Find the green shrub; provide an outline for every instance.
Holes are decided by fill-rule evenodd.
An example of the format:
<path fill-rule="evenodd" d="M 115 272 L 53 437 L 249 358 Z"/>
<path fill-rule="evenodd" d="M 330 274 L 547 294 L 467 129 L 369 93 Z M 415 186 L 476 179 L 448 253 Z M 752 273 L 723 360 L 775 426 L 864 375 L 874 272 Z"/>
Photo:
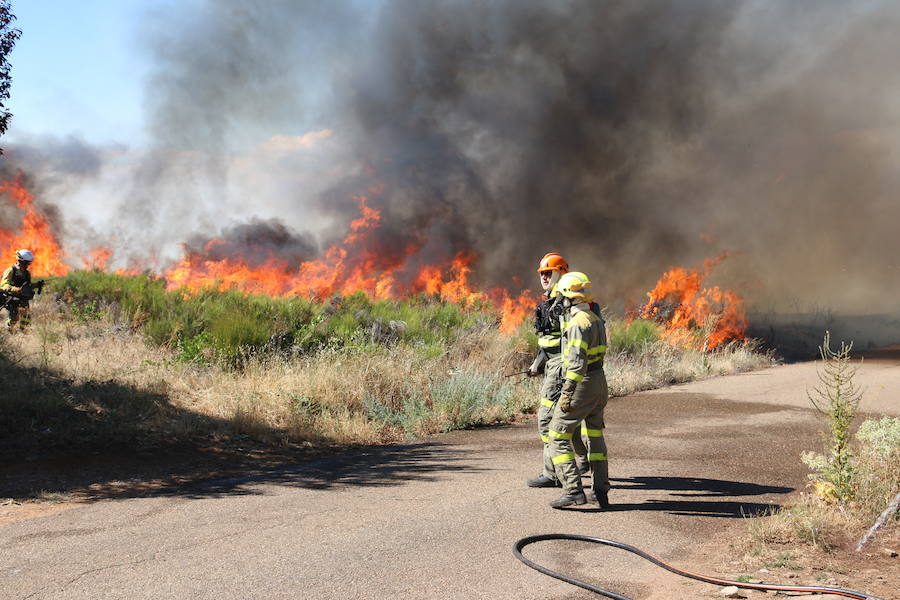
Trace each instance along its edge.
<path fill-rule="evenodd" d="M 430 357 L 442 355 L 446 345 L 484 322 L 496 323 L 496 317 L 480 308 L 467 307 L 426 296 L 414 296 L 402 301 L 372 300 L 361 292 L 319 303 L 300 297 L 278 298 L 243 293 L 237 290 L 203 289 L 194 294 L 182 290 L 165 290 L 165 281 L 144 275 L 129 277 L 92 271 L 77 271 L 53 281 L 53 286 L 77 318 L 93 319 L 106 310 L 140 330 L 151 343 L 176 349 L 180 360 L 190 362 L 216 361 L 227 367 L 240 367 L 246 357 L 264 352 L 314 352 L 325 347 L 359 347 L 368 344 L 414 344 Z"/>
<path fill-rule="evenodd" d="M 891 500 L 900 490 L 900 418 L 894 417 L 884 417 L 880 419 L 871 419 L 863 421 L 856 434 L 857 452 L 853 483 L 855 492 L 855 498 L 858 508 L 864 512 L 867 519 L 873 518 L 887 507 Z"/>
<path fill-rule="evenodd" d="M 366 393 L 363 399 L 363 405 L 369 418 L 376 422 L 387 426 L 398 427 L 402 427 L 402 420 L 401 411 L 395 410 L 387 405 L 379 397 Z"/>
<path fill-rule="evenodd" d="M 455 372 L 448 379 L 432 384 L 429 390 L 432 401 L 433 410 L 440 418 L 443 431 L 485 424 L 492 420 L 492 410 L 496 410 L 500 416 L 509 416 L 508 410 L 509 402 L 512 396 L 512 390 L 508 384 L 498 385 L 494 379 L 481 373 Z"/>
<path fill-rule="evenodd" d="M 210 356 L 206 351 L 210 346 L 210 336 L 206 331 L 193 336 L 187 336 L 179 338 L 176 345 L 177 353 L 175 360 L 179 362 L 192 363 L 202 365 L 208 364 Z"/>
<path fill-rule="evenodd" d="M 645 347 L 659 340 L 661 336 L 661 327 L 656 322 L 649 320 L 636 319 L 630 322 L 621 321 L 611 318 L 608 322 L 609 336 L 608 344 L 611 352 L 622 352 L 632 355 L 640 354 Z"/>
<path fill-rule="evenodd" d="M 398 408 L 394 408 L 382 399 L 368 393 L 364 398 L 363 404 L 369 418 L 382 425 L 402 429 L 407 436 L 413 437 L 428 433 L 443 432 L 491 423 L 509 418 L 522 409 L 511 385 L 483 373 L 454 371 L 449 375 L 435 381 L 423 389 L 408 389 L 405 397 Z"/>

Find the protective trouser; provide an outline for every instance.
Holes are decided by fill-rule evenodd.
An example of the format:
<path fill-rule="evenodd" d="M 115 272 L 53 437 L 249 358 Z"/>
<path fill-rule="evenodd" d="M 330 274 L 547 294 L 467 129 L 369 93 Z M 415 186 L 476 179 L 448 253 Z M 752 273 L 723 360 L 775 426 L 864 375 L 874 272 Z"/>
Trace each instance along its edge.
<path fill-rule="evenodd" d="M 6 306 L 9 316 L 6 325 L 9 330 L 13 331 L 17 323 L 22 331 L 30 324 L 29 302 L 24 300 L 11 300 Z"/>
<path fill-rule="evenodd" d="M 558 354 L 550 356 L 546 364 L 540 394 L 540 404 L 538 408 L 538 431 L 543 444 L 543 460 L 544 466 L 543 473 L 545 477 L 554 480 L 558 480 L 552 461 L 549 433 L 551 420 L 561 392 L 562 376 L 563 369 L 561 356 Z M 584 457 L 588 452 L 580 435 L 574 435 L 572 439 L 575 454 L 580 457 Z"/>
<path fill-rule="evenodd" d="M 579 437 L 582 421 L 588 438 L 587 456 L 592 469 L 592 486 L 595 492 L 607 492 L 610 488 L 608 472 L 607 448 L 604 436 L 604 412 L 608 399 L 607 383 L 601 362 L 599 366 L 592 368 L 578 384 L 573 394 L 569 412 L 564 412 L 557 405 L 554 409 L 548 432 L 550 457 L 555 473 L 553 478 L 561 482 L 566 494 L 582 492 L 581 477 L 578 471 L 573 446 L 573 439 Z"/>

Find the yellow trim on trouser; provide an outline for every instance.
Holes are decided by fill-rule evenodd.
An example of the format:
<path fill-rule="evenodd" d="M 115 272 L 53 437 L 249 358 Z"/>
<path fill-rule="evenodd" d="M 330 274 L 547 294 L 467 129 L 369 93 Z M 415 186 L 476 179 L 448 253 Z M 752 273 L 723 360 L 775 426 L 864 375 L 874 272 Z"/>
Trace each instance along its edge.
<path fill-rule="evenodd" d="M 543 443 L 548 443 L 549 441 L 549 437 L 545 435 L 541 435 L 543 436 L 540 436 Z"/>
<path fill-rule="evenodd" d="M 553 402 L 546 398 L 541 398 L 541 404 L 546 407 L 548 408 L 552 408 L 555 406 L 555 402 Z"/>
<path fill-rule="evenodd" d="M 608 457 L 606 453 L 588 453 L 587 458 L 588 462 L 594 462 L 607 461 Z"/>
<path fill-rule="evenodd" d="M 585 377 L 573 371 L 567 371 L 565 375 L 565 379 L 570 380 L 577 382 L 581 382 Z"/>
<path fill-rule="evenodd" d="M 587 429 L 586 425 L 582 424 L 582 431 L 590 437 L 602 437 L 605 431 L 601 429 Z"/>
<path fill-rule="evenodd" d="M 565 462 L 574 461 L 575 459 L 574 453 L 566 453 L 552 458 L 552 464 L 557 465 Z"/>
<path fill-rule="evenodd" d="M 573 437 L 573 433 L 567 433 L 550 430 L 548 433 L 549 437 L 556 438 L 554 439 L 571 440 Z"/>

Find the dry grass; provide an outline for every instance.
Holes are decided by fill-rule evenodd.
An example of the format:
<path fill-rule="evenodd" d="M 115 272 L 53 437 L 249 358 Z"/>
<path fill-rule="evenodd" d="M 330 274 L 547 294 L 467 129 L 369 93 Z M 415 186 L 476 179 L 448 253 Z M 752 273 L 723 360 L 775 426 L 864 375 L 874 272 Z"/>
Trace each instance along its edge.
<path fill-rule="evenodd" d="M 730 343 L 709 353 L 672 346 L 662 340 L 644 345 L 637 353 L 611 353 L 606 359 L 606 370 L 611 396 L 622 396 L 639 391 L 659 388 L 668 385 L 701 379 L 712 376 L 725 375 L 766 368 L 774 364 L 774 360 L 770 354 L 759 352 L 756 342 Z"/>
<path fill-rule="evenodd" d="M 782 545 L 798 542 L 808 544 L 827 551 L 835 547 L 846 545 L 852 541 L 853 536 L 868 525 L 852 512 L 835 505 L 825 505 L 814 496 L 803 493 L 797 503 L 762 518 L 755 518 L 748 521 L 750 536 L 755 545 L 754 553 L 766 553 L 771 545 Z"/>
<path fill-rule="evenodd" d="M 442 431 L 510 420 L 520 413 L 533 411 L 538 391 L 538 380 L 504 378 L 502 374 L 525 368 L 532 352 L 525 337 L 503 337 L 489 324 L 471 329 L 455 341 L 418 347 L 414 344 L 344 346 L 291 357 L 275 354 L 248 357 L 241 371 L 180 361 L 175 351 L 149 345 L 141 334 L 108 318 L 75 319 L 58 311 L 48 297 L 34 304 L 34 327 L 29 335 L 4 336 L 5 356 L 15 357 L 15 368 L 24 370 L 37 380 L 20 389 L 29 397 L 29 410 L 42 401 L 47 409 L 29 417 L 33 428 L 50 430 L 61 443 L 78 441 L 85 427 L 93 428 L 98 438 L 108 429 L 134 428 L 121 436 L 128 444 L 148 437 L 184 442 L 198 436 L 245 435 L 261 441 L 354 444 L 382 443 Z M 755 353 L 752 345 L 734 345 L 710 354 L 680 350 L 659 341 L 646 345 L 635 357 L 621 354 L 610 357 L 607 368 L 614 396 L 712 375 L 742 371 L 771 364 L 771 358 Z M 71 410 L 82 419 L 70 430 L 61 417 L 48 427 L 40 422 L 54 411 Z"/>
<path fill-rule="evenodd" d="M 762 553 L 773 544 L 805 544 L 826 552 L 840 546 L 863 546 L 863 535 L 882 526 L 889 531 L 896 531 L 900 524 L 900 517 L 893 502 L 900 492 L 900 418 L 886 417 L 864 420 L 854 436 L 850 431 L 862 393 L 854 381 L 856 370 L 850 362 L 848 346 L 843 343 L 840 351 L 834 352 L 829 349 L 829 334 L 826 332 L 821 351 L 824 365 L 819 368 L 820 385 L 809 396 L 811 403 L 824 417 L 830 431 L 825 440 L 824 453 L 804 452 L 800 458 L 813 470 L 810 475 L 812 494 L 801 494 L 800 501 L 765 518 L 751 522 L 749 530 L 751 540 Z"/>
<path fill-rule="evenodd" d="M 527 350 L 485 326 L 437 353 L 410 345 L 347 347 L 291 358 L 275 355 L 251 357 L 240 372 L 176 361 L 174 351 L 148 345 L 140 334 L 104 318 L 80 323 L 57 313 L 49 301 L 35 303 L 34 327 L 28 335 L 3 336 L 5 355 L 15 357 L 15 368 L 66 383 L 67 390 L 78 389 L 78 393 L 48 393 L 48 403 L 72 400 L 76 410 L 96 416 L 93 422 L 99 428 L 113 407 L 92 397 L 90 387 L 104 382 L 121 386 L 119 396 L 128 396 L 129 389 L 163 399 L 167 405 L 154 414 L 144 414 L 142 425 L 170 441 L 187 440 L 195 436 L 244 434 L 266 442 L 327 440 L 339 444 L 366 444 L 394 441 L 403 437 L 510 419 L 531 404 L 533 391 L 502 377 Z M 443 396 L 460 392 L 457 381 L 476 382 L 474 394 L 489 400 L 460 415 L 459 404 Z M 30 395 L 29 404 L 36 403 L 45 384 L 33 382 L 18 395 Z M 400 418 L 410 407 L 410 397 L 422 400 L 417 415 Z M 57 436 L 77 436 L 77 431 L 64 431 L 56 424 L 52 433 Z"/>

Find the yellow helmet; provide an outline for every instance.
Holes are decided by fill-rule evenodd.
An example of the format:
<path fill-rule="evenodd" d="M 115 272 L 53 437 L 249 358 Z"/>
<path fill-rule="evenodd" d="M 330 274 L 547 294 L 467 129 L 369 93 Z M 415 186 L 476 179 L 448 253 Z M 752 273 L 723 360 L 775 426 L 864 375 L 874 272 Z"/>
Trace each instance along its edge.
<path fill-rule="evenodd" d="M 593 300 L 591 287 L 591 283 L 587 275 L 581 272 L 569 272 L 561 277 L 556 286 L 556 291 L 560 294 L 576 303 L 589 302 Z"/>

